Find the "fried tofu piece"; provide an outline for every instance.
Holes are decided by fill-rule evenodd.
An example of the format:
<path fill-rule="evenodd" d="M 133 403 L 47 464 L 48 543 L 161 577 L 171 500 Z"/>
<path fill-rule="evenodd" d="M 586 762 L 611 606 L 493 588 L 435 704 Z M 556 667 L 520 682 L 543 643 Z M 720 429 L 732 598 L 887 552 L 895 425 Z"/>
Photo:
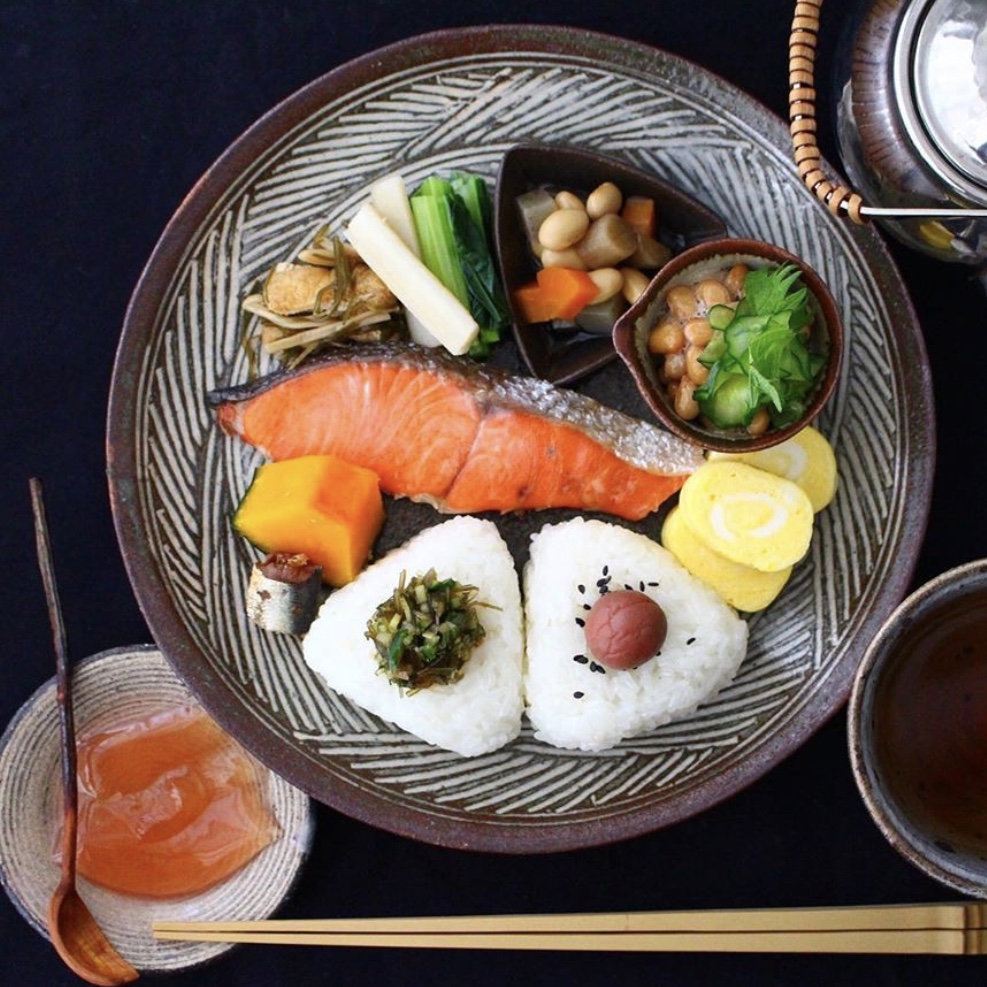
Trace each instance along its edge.
<path fill-rule="evenodd" d="M 334 283 L 336 275 L 333 269 L 304 264 L 280 263 L 271 271 L 264 288 L 264 302 L 271 311 L 281 315 L 294 315 L 312 312 L 321 292 Z"/>
<path fill-rule="evenodd" d="M 274 313 L 287 316 L 313 313 L 318 303 L 321 312 L 329 311 L 335 304 L 336 269 L 305 264 L 283 263 L 277 265 L 269 276 L 264 289 L 264 303 Z M 396 298 L 373 271 L 361 264 L 352 268 L 346 293 L 341 308 L 358 306 L 361 311 L 386 311 L 397 306 Z"/>

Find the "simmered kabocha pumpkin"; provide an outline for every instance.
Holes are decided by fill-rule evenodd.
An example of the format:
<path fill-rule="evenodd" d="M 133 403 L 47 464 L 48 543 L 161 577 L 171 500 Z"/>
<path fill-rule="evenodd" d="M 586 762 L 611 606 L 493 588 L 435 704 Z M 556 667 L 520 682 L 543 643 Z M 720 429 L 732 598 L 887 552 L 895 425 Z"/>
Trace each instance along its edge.
<path fill-rule="evenodd" d="M 349 463 L 333 455 L 312 455 L 265 464 L 259 468 L 233 519 L 234 529 L 263 551 L 303 555 L 322 568 L 323 581 L 334 586 L 340 586 L 352 581 L 364 565 L 384 520 L 384 511 L 377 475 L 372 471 Z"/>

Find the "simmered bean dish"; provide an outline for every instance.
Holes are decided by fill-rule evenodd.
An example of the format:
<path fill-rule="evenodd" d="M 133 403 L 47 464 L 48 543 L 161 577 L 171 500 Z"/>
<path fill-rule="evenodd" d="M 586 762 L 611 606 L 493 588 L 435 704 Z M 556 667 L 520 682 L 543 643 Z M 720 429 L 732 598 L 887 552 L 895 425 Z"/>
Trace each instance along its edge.
<path fill-rule="evenodd" d="M 675 284 L 666 291 L 663 309 L 647 340 L 647 349 L 654 358 L 658 375 L 677 416 L 687 421 L 699 418 L 725 429 L 742 429 L 754 437 L 800 418 L 826 360 L 824 355 L 811 350 L 812 313 L 797 269 L 790 265 L 752 270 L 745 264 L 737 263 L 688 282 Z"/>
<path fill-rule="evenodd" d="M 656 207 L 653 198 L 624 195 L 614 182 L 602 182 L 583 199 L 571 190 L 534 189 L 519 197 L 518 206 L 530 248 L 540 267 L 535 281 L 516 290 L 515 297 L 529 323 L 571 322 L 586 332 L 608 335 L 617 317 L 640 296 L 649 283 L 650 275 L 668 260 L 672 251 L 657 239 Z"/>

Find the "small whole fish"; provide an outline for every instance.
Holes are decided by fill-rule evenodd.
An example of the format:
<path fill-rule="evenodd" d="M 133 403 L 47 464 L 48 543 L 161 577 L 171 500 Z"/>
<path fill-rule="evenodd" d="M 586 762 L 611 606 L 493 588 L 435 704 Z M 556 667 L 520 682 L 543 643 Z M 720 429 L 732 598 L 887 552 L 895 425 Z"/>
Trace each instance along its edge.
<path fill-rule="evenodd" d="M 222 428 L 277 460 L 327 452 L 376 472 L 385 493 L 429 503 L 443 513 L 507 512 L 558 507 L 608 513 L 631 521 L 643 518 L 676 492 L 703 460 L 702 451 L 667 432 L 608 407 L 591 398 L 535 378 L 511 375 L 433 350 L 404 344 L 384 344 L 336 350 L 290 371 L 275 373 L 242 386 L 214 391 L 208 396 Z"/>
<path fill-rule="evenodd" d="M 245 607 L 248 617 L 264 629 L 274 632 L 288 634 L 303 634 L 314 619 L 321 601 L 322 581 L 322 569 L 302 554 L 272 553 L 253 565 L 245 599 Z"/>

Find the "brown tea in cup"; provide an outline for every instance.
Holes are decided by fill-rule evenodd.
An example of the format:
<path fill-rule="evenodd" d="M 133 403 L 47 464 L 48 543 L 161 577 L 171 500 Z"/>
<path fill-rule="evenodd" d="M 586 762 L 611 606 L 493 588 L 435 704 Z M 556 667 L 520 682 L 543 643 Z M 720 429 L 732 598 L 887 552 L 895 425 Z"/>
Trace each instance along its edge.
<path fill-rule="evenodd" d="M 987 899 L 987 558 L 956 567 L 928 582 L 902 602 L 882 625 L 864 656 L 853 683 L 848 710 L 849 749 L 855 780 L 871 815 L 892 846 L 914 865 L 948 887 Z"/>
<path fill-rule="evenodd" d="M 874 693 L 876 755 L 890 794 L 917 823 L 935 832 L 943 850 L 958 844 L 971 852 L 987 853 L 987 591 L 952 601 L 900 642 L 898 655 Z"/>

